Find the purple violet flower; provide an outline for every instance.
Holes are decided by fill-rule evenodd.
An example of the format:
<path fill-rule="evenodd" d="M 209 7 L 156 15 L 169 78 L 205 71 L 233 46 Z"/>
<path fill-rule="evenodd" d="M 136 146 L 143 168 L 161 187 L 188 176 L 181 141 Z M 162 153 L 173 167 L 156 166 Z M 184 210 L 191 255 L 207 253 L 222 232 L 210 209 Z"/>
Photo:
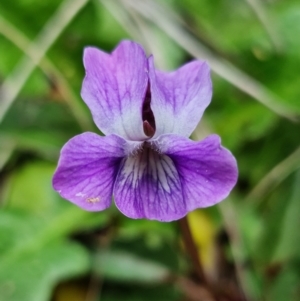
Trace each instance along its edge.
<path fill-rule="evenodd" d="M 83 99 L 91 111 L 94 121 L 105 137 L 89 132 L 78 135 L 68 141 L 63 147 L 53 181 L 54 188 L 61 196 L 88 211 L 100 211 L 110 207 L 113 194 L 115 203 L 122 213 L 131 218 L 144 218 L 162 221 L 170 221 L 182 218 L 189 212 L 197 208 L 212 206 L 227 197 L 237 180 L 237 163 L 232 154 L 220 145 L 220 138 L 216 135 L 211 135 L 198 143 L 188 138 L 197 125 L 204 111 L 211 101 L 212 89 L 209 66 L 204 61 L 193 61 L 175 71 L 167 73 L 155 69 L 152 55 L 148 59 L 140 45 L 130 41 L 122 41 L 111 55 L 92 47 L 86 48 L 84 52 L 84 64 L 86 72 L 81 94 Z"/>

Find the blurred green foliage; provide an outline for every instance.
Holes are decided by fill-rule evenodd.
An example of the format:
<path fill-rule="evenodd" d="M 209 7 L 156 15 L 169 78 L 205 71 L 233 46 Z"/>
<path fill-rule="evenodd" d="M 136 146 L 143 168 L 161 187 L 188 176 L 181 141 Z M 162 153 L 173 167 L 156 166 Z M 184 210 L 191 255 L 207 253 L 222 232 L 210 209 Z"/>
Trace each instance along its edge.
<path fill-rule="evenodd" d="M 0 2 L 0 117 L 0 156 L 0 301 L 121 300 L 202 300 L 201 284 L 196 281 L 176 223 L 161 223 L 142 220 L 130 220 L 123 216 L 113 207 L 102 213 L 87 213 L 60 198 L 50 184 L 61 146 L 70 138 L 86 130 L 100 132 L 93 123 L 89 112 L 80 98 L 80 89 L 83 76 L 82 54 L 84 46 L 93 45 L 110 52 L 121 39 L 133 39 L 143 44 L 149 54 L 153 52 L 158 68 L 174 69 L 196 56 L 212 63 L 214 92 L 213 101 L 192 137 L 199 138 L 213 132 L 220 134 L 223 142 L 237 157 L 240 173 L 238 184 L 228 199 L 214 208 L 205 209 L 197 222 L 191 224 L 195 241 L 199 240 L 199 258 L 207 240 L 214 241 L 208 264 L 204 259 L 203 265 L 217 292 L 229 300 L 249 300 L 295 301 L 300 299 L 300 150 L 299 120 L 300 108 L 300 4 L 298 0 L 216 0 L 123 1 L 95 0 L 54 1 L 17 0 Z M 49 20 L 56 20 L 43 34 L 49 45 L 39 62 L 33 61 L 42 46 L 37 38 Z M 63 11 L 61 19 L 65 21 L 70 11 L 74 13 L 62 27 L 59 21 L 59 12 Z M 182 39 L 189 37 L 183 45 L 176 35 L 179 29 L 183 32 Z M 33 72 L 26 73 L 31 63 L 37 65 Z M 162 12 L 166 15 L 157 22 L 153 19 Z M 18 86 L 15 98 L 9 95 Z M 231 76 L 242 70 L 243 76 Z M 57 37 L 51 34 L 58 29 Z"/>

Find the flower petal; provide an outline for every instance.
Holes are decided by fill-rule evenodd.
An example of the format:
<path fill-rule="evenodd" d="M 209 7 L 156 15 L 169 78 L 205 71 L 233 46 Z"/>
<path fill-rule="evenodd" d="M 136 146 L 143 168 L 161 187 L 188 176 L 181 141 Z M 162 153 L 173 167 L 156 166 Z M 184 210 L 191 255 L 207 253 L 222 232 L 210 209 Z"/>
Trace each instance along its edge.
<path fill-rule="evenodd" d="M 83 82 L 81 94 L 83 99 L 91 110 L 94 121 L 101 131 L 105 134 L 116 134 L 129 140 L 143 140 L 147 138 L 143 131 L 142 110 L 143 103 L 148 83 L 148 71 L 147 60 L 144 51 L 140 45 L 129 41 L 123 41 L 118 46 L 110 55 L 96 48 L 90 47 L 86 48 L 84 52 L 84 64 L 86 72 L 85 78 Z"/>
<path fill-rule="evenodd" d="M 153 62 L 153 57 L 149 57 L 149 73 L 151 92 L 151 108 L 155 117 L 156 131 L 154 138 L 164 134 L 172 133 L 188 137 L 194 130 L 201 118 L 204 111 L 211 101 L 212 91 L 212 85 L 210 77 L 210 69 L 206 62 L 202 61 L 194 61 L 185 65 L 178 70 L 168 73 L 155 70 Z"/>
<path fill-rule="evenodd" d="M 168 156 L 158 153 L 154 150 L 144 145 L 143 149 L 137 154 L 124 159 L 115 183 L 114 192 L 115 201 L 116 205 L 123 214 L 131 218 L 142 218 L 153 219 L 163 221 L 170 221 L 178 219 L 182 217 L 187 213 L 183 199 L 179 175 L 173 162 Z"/>
<path fill-rule="evenodd" d="M 220 144 L 220 137 L 216 135 L 212 135 L 199 142 L 195 142 L 186 138 L 175 135 L 162 135 L 156 142 L 161 151 L 170 157 L 173 161 L 179 175 L 181 182 L 186 208 L 189 211 L 202 207 L 212 206 L 227 197 L 237 181 L 238 174 L 237 163 L 231 152 L 224 148 Z"/>
<path fill-rule="evenodd" d="M 124 152 L 125 140 L 115 135 L 104 137 L 99 136 L 93 133 L 85 133 L 76 136 L 67 142 L 62 149 L 57 169 L 53 178 L 53 188 L 59 192 L 61 196 L 67 199 L 82 208 L 89 211 L 98 211 L 103 210 L 109 207 L 111 203 L 113 186 Z"/>

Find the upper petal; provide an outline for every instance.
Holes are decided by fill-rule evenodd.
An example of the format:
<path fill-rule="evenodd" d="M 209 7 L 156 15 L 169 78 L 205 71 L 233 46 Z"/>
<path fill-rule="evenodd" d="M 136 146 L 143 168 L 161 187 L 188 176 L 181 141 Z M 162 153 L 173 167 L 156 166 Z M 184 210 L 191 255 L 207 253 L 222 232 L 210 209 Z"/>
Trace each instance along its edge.
<path fill-rule="evenodd" d="M 113 187 L 120 163 L 124 155 L 125 143 L 124 139 L 114 135 L 103 137 L 97 135 L 93 133 L 85 133 L 76 136 L 67 142 L 62 149 L 57 168 L 53 178 L 53 183 L 54 189 L 58 191 L 61 196 L 74 203 L 85 210 L 94 211 L 103 210 L 110 206 L 112 198 L 112 193 Z"/>
<path fill-rule="evenodd" d="M 174 133 L 180 135 L 188 137 L 196 127 L 204 111 L 211 101 L 212 91 L 212 86 L 210 76 L 210 69 L 206 62 L 202 61 L 194 61 L 185 65 L 178 70 L 168 73 L 155 70 L 153 62 L 153 57 L 149 57 L 149 74 L 151 90 L 151 108 L 155 117 L 156 129 L 155 138 L 162 134 Z"/>
<path fill-rule="evenodd" d="M 152 149 L 146 144 L 138 153 L 123 160 L 115 183 L 114 192 L 114 196 L 116 205 L 123 214 L 132 218 L 142 218 L 153 219 L 161 221 L 169 221 L 176 220 L 182 217 L 187 213 L 185 204 L 183 198 L 179 175 L 173 162 L 168 156 L 161 154 Z"/>
<path fill-rule="evenodd" d="M 237 163 L 232 153 L 220 145 L 220 138 L 216 135 L 212 135 L 199 142 L 195 142 L 186 138 L 175 135 L 164 135 L 158 138 L 157 144 L 164 153 L 172 159 L 179 175 L 182 187 L 184 200 L 188 211 L 198 208 L 212 206 L 227 197 L 237 181 L 238 174 Z"/>
<path fill-rule="evenodd" d="M 85 78 L 83 82 L 81 94 L 83 99 L 91 110 L 94 121 L 101 131 L 105 134 L 117 134 L 129 140 L 143 140 L 147 138 L 143 130 L 142 113 L 142 107 L 148 83 L 148 64 L 144 51 L 140 45 L 136 43 L 128 41 L 123 41 L 118 46 L 110 55 L 96 48 L 90 47 L 86 48 L 84 52 L 84 64 L 86 72 Z"/>

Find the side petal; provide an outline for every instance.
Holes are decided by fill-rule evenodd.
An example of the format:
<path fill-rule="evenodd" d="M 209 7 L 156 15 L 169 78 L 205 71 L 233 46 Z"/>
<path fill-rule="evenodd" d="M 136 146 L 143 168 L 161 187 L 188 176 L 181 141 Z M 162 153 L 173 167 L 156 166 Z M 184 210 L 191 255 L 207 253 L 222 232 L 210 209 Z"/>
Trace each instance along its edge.
<path fill-rule="evenodd" d="M 123 41 L 118 46 L 110 55 L 96 48 L 90 47 L 86 48 L 84 52 L 84 63 L 86 74 L 82 87 L 81 96 L 90 109 L 95 123 L 105 135 L 112 134 L 116 134 L 129 140 L 143 140 L 147 138 L 143 131 L 142 108 L 148 82 L 148 71 L 147 60 L 144 51 L 140 45 L 129 41 Z"/>
<path fill-rule="evenodd" d="M 182 187 L 186 207 L 188 211 L 198 208 L 211 206 L 221 201 L 227 197 L 237 181 L 238 173 L 237 162 L 232 153 L 220 145 L 220 137 L 216 135 L 212 135 L 200 142 L 196 142 L 186 138 L 175 135 L 163 135 L 156 141 L 158 148 L 172 159 L 179 175 Z"/>
<path fill-rule="evenodd" d="M 193 131 L 202 117 L 204 111 L 211 101 L 212 93 L 212 85 L 210 77 L 210 69 L 206 62 L 202 61 L 194 61 L 185 65 L 178 70 L 168 73 L 155 70 L 153 62 L 153 57 L 149 57 L 149 73 L 151 92 L 151 108 L 155 117 L 156 129 L 155 137 L 159 137 L 160 135 L 172 133 L 188 137 Z"/>
<path fill-rule="evenodd" d="M 134 156 L 129 157 L 123 160 L 114 188 L 114 196 L 116 205 L 123 214 L 131 218 L 144 218 L 152 220 L 167 221 L 177 220 L 182 217 L 187 213 L 183 199 L 179 175 L 173 162 L 168 156 L 160 154 L 148 147 L 144 147 L 139 153 Z"/>
<path fill-rule="evenodd" d="M 62 149 L 58 165 L 53 178 L 53 188 L 58 191 L 62 197 L 74 203 L 85 210 L 92 211 L 99 211 L 107 208 L 111 205 L 113 187 L 120 163 L 124 154 L 124 149 L 125 141 L 121 138 L 114 135 L 103 137 L 88 132 L 74 137 L 66 143 Z"/>

